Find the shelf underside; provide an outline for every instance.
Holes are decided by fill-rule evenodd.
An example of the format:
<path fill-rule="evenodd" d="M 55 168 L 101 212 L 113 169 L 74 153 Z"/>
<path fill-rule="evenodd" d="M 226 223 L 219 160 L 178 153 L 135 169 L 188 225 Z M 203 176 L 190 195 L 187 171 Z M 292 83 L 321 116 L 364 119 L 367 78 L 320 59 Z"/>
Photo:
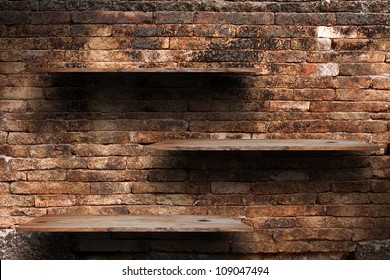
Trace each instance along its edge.
<path fill-rule="evenodd" d="M 144 149 L 159 150 L 167 150 L 198 151 L 374 151 L 379 149 L 379 145 L 370 144 L 363 142 L 340 140 L 329 140 L 307 139 L 278 139 L 256 140 L 231 139 L 221 140 L 199 139 L 188 139 L 184 140 L 172 140 L 146 145 Z"/>
<path fill-rule="evenodd" d="M 245 232 L 252 231 L 252 228 L 240 222 L 230 218 L 215 216 L 183 215 L 104 215 L 100 216 L 92 215 L 44 215 L 17 227 L 17 232 Z"/>

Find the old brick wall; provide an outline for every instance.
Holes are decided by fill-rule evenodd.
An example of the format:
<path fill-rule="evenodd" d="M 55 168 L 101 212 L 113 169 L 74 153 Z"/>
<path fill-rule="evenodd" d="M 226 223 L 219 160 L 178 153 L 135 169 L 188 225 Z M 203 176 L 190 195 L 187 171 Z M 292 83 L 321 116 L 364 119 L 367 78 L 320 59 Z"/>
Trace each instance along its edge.
<path fill-rule="evenodd" d="M 1 258 L 315 258 L 386 258 L 390 231 L 390 110 L 390 1 L 281 0 L 267 1 L 207 1 L 21 0 L 0 0 L 0 222 Z M 254 232 L 246 234 L 34 234 L 16 234 L 14 226 L 46 213 L 51 214 L 216 214 L 240 219 L 254 228 Z M 153 152 L 142 150 L 142 144 L 173 138 L 309 138 L 350 139 L 379 144 L 382 150 L 374 153 L 305 152 Z M 54 73 L 56 68 L 77 68 L 110 70 L 139 67 L 168 68 L 257 68 L 257 73 Z"/>

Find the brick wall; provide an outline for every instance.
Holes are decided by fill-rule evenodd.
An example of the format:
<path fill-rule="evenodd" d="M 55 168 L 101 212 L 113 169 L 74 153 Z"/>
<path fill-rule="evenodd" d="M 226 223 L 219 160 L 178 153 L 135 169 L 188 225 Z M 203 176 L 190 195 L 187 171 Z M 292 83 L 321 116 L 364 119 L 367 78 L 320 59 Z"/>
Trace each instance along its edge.
<path fill-rule="evenodd" d="M 327 258 L 383 258 L 383 252 L 371 255 L 363 250 L 378 241 L 384 249 L 390 236 L 390 157 L 388 153 L 390 134 L 390 5 L 389 1 L 123 1 L 104 0 L 84 1 L 11 1 L 3 0 L 0 5 L 0 196 L 1 258 Z M 254 228 L 254 232 L 246 234 L 91 234 L 79 235 L 37 234 L 15 234 L 14 226 L 46 213 L 51 214 L 216 214 L 240 219 Z M 143 150 L 141 144 L 174 138 L 322 138 L 359 140 L 382 145 L 378 153 L 265 152 L 153 152 Z M 167 68 L 183 67 L 196 68 L 256 68 L 258 73 L 47 73 L 56 68 L 101 68 L 105 71 L 138 67 Z"/>

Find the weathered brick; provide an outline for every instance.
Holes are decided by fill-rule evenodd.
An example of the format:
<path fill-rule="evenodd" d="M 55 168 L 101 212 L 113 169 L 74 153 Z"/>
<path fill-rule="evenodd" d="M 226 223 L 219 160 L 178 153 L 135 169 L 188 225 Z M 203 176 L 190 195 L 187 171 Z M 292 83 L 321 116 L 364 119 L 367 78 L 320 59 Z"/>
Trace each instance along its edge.
<path fill-rule="evenodd" d="M 193 34 L 198 37 L 217 37 L 230 38 L 235 37 L 237 28 L 235 25 L 223 24 L 218 24 L 218 25 L 214 23 L 215 24 L 200 24 L 194 25 Z M 187 35 L 190 36 L 190 34 Z M 252 36 L 255 37 L 257 36 Z"/>
<path fill-rule="evenodd" d="M 192 184 L 185 182 L 158 182 L 156 183 L 150 182 L 146 183 L 137 183 L 133 185 L 132 189 L 132 193 L 173 193 L 179 194 L 183 193 L 184 194 L 188 193 L 193 194 L 201 194 L 210 192 L 210 184 L 206 183 L 202 183 Z"/>
<path fill-rule="evenodd" d="M 55 181 L 59 180 L 62 181 L 66 179 L 66 171 L 62 170 L 50 170 L 46 171 L 37 170 L 33 171 L 26 171 L 28 180 L 33 181 Z"/>
<path fill-rule="evenodd" d="M 336 16 L 335 14 L 327 13 L 279 13 L 275 15 L 275 24 L 280 25 L 331 25 L 336 23 Z"/>
<path fill-rule="evenodd" d="M 340 64 L 340 75 L 345 76 L 350 76 L 379 75 L 383 75 L 390 72 L 390 65 L 385 63 L 367 64 L 363 63 L 359 64 L 351 63 L 353 64 Z"/>
<path fill-rule="evenodd" d="M 383 39 L 335 39 L 333 40 L 332 41 L 332 49 L 338 51 L 387 51 L 390 47 L 390 45 L 389 40 Z"/>
<path fill-rule="evenodd" d="M 320 216 L 325 214 L 325 208 L 321 206 L 296 205 L 292 206 L 287 206 L 279 205 L 277 206 L 271 206 L 273 207 L 265 206 L 255 206 L 249 207 L 247 211 L 246 216 L 251 218 L 262 217 L 270 217 L 268 216 L 277 217 L 282 217 L 305 216 Z"/>
<path fill-rule="evenodd" d="M 333 206 L 327 206 L 326 209 L 326 214 L 330 216 L 343 217 L 384 217 L 388 216 L 389 206 L 385 205 L 384 206 L 372 205 L 357 205 L 353 206 L 349 205 L 336 206 L 332 205 Z"/>
<path fill-rule="evenodd" d="M 90 193 L 90 187 L 88 183 L 81 183 L 73 182 L 75 183 L 63 182 L 48 182 L 42 181 L 44 182 L 14 182 L 11 184 L 10 191 L 13 194 L 39 194 L 43 195 L 48 194 L 86 194 Z"/>
<path fill-rule="evenodd" d="M 144 171 L 126 170 L 101 170 L 97 171 L 91 170 L 69 170 L 67 173 L 67 181 L 92 182 L 96 182 L 103 181 L 101 182 L 112 181 L 142 181 L 146 180 L 146 174 Z"/>
<path fill-rule="evenodd" d="M 371 218 L 359 217 L 332 217 L 326 216 L 318 217 L 312 216 L 314 217 L 297 217 L 295 226 L 298 228 L 309 228 L 307 229 L 316 228 L 351 228 L 370 229 L 374 227 L 374 223 Z M 351 208 L 351 206 L 347 206 L 347 208 Z"/>
<path fill-rule="evenodd" d="M 13 207 L 17 206 L 24 207 L 29 207 L 34 206 L 34 198 L 33 196 L 25 195 L 17 195 L 3 194 L 1 195 L 0 196 L 0 204 L 4 207 Z"/>
<path fill-rule="evenodd" d="M 336 20 L 337 25 L 386 25 L 389 23 L 390 19 L 390 15 L 387 13 L 369 13 L 365 14 L 359 13 L 338 13 L 336 14 L 337 18 L 337 22 Z"/>
<path fill-rule="evenodd" d="M 97 24 L 84 24 L 82 25 L 72 25 L 70 28 L 70 34 L 73 36 L 78 37 L 82 36 L 91 37 L 102 37 L 111 36 L 113 27 L 111 25 Z"/>
<path fill-rule="evenodd" d="M 266 61 L 269 62 L 305 62 L 306 60 L 306 52 L 300 51 L 270 51 L 266 53 Z"/>
<path fill-rule="evenodd" d="M 148 181 L 155 182 L 180 181 L 183 181 L 187 179 L 188 179 L 188 172 L 185 170 L 180 169 L 174 170 L 167 170 L 161 169 L 159 170 L 152 170 L 148 171 L 148 176 L 147 174 Z"/>
<path fill-rule="evenodd" d="M 390 102 L 390 91 L 386 90 L 361 90 L 341 89 L 337 89 L 336 92 L 337 100 L 359 101 L 375 101 Z"/>
<path fill-rule="evenodd" d="M 110 195 L 104 194 L 97 195 L 78 195 L 75 199 L 75 204 L 80 206 L 95 205 L 120 205 L 125 204 L 123 205 L 134 204 L 151 204 L 155 203 L 156 199 L 153 195 L 145 194 L 108 194 Z"/>
<path fill-rule="evenodd" d="M 349 51 L 351 52 L 312 52 L 308 54 L 307 58 L 307 62 L 326 63 L 324 62 L 345 63 L 367 62 L 372 63 L 380 63 L 385 61 L 385 54 L 378 52 L 365 52 L 353 51 L 355 52 Z"/>
<path fill-rule="evenodd" d="M 274 16 L 273 13 L 262 13 L 254 12 L 250 13 L 238 12 L 232 13 L 234 12 L 199 12 L 195 18 L 195 23 L 209 23 L 216 24 L 214 23 L 220 24 L 224 23 L 231 24 L 272 24 L 274 20 Z"/>
<path fill-rule="evenodd" d="M 277 242 L 278 251 L 281 252 L 296 252 L 294 253 L 301 252 L 353 252 L 356 246 L 354 242 L 350 241 L 284 241 L 282 242 Z"/>
<path fill-rule="evenodd" d="M 19 12 L 13 11 L 1 11 L 0 14 L 0 24 L 10 25 L 19 24 L 28 24 L 30 21 L 30 13 L 22 11 L 17 11 Z"/>
<path fill-rule="evenodd" d="M 373 79 L 373 87 L 376 89 L 390 89 L 390 78 L 386 77 L 378 77 Z"/>
<path fill-rule="evenodd" d="M 87 168 L 92 169 L 108 169 L 113 170 L 122 169 L 126 169 L 126 162 L 127 162 L 126 158 L 118 157 L 100 157 L 98 158 L 89 158 L 87 161 Z"/>
<path fill-rule="evenodd" d="M 182 23 L 186 24 L 193 23 L 194 17 L 194 13 L 192 12 L 180 12 L 174 11 L 160 12 L 160 11 L 154 13 L 154 20 L 156 24 L 178 23 Z"/>
<path fill-rule="evenodd" d="M 49 208 L 47 211 L 49 215 L 125 215 L 129 214 L 128 207 L 126 206 L 115 206 L 112 205 L 108 206 L 78 206 L 66 207 L 68 206 Z"/>
<path fill-rule="evenodd" d="M 71 12 L 73 23 L 99 23 L 112 24 L 135 23 L 151 23 L 153 19 L 153 14 L 150 12 L 130 12 L 108 11 L 87 11 L 83 12 Z"/>
<path fill-rule="evenodd" d="M 248 193 L 250 189 L 250 184 L 248 183 L 227 182 L 226 182 L 212 182 L 211 185 L 211 192 L 217 194 L 223 194 L 242 193 Z"/>
<path fill-rule="evenodd" d="M 270 101 L 269 103 L 269 107 L 270 111 L 308 111 L 310 108 L 310 102 L 306 101 Z"/>
<path fill-rule="evenodd" d="M 75 205 L 76 201 L 74 195 L 39 195 L 35 196 L 35 207 L 51 207 L 70 206 Z"/>
<path fill-rule="evenodd" d="M 348 229 L 334 229 L 324 228 L 312 229 L 310 232 L 306 229 L 295 228 L 293 229 L 278 229 L 274 231 L 273 236 L 274 240 L 351 240 L 352 236 L 352 231 Z"/>
<path fill-rule="evenodd" d="M 31 15 L 31 23 L 36 25 L 41 24 L 63 24 L 70 23 L 71 19 L 71 16 L 69 12 L 33 12 Z"/>
<path fill-rule="evenodd" d="M 389 104 L 382 102 L 364 102 L 338 101 L 330 102 L 322 101 L 324 102 L 319 101 L 311 102 L 311 111 L 326 112 L 333 112 L 331 111 L 338 112 L 384 112 L 388 111 Z"/>
<path fill-rule="evenodd" d="M 132 191 L 133 186 L 134 188 L 134 183 L 132 182 L 95 182 L 97 183 L 92 183 L 90 184 L 91 194 L 97 195 L 98 194 L 103 194 L 101 195 L 108 194 L 119 194 L 124 193 L 124 194 L 133 192 Z"/>

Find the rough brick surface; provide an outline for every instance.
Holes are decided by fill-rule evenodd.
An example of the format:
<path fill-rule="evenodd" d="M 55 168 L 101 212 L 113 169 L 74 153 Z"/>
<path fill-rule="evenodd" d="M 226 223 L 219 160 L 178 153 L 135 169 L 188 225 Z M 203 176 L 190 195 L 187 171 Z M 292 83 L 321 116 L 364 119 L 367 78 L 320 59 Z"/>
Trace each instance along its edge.
<path fill-rule="evenodd" d="M 0 229 L 0 259 L 69 258 L 136 258 L 253 259 L 307 258 L 330 259 L 349 258 L 370 259 L 389 258 L 390 216 L 390 46 L 389 1 L 291 1 L 287 0 L 269 1 L 113 1 L 39 1 L 0 1 Z M 243 234 L 191 234 L 109 235 L 16 234 L 12 227 L 44 214 L 138 215 L 179 214 L 221 215 L 239 219 L 254 228 L 254 232 Z M 350 139 L 378 144 L 381 149 L 373 153 L 271 152 L 197 152 L 191 153 L 146 151 L 142 145 L 164 140 L 165 139 Z M 124 68 L 155 68 L 198 68 L 199 73 L 119 73 Z M 252 73 L 203 73 L 210 69 L 251 68 Z M 72 73 L 56 73 L 58 67 Z"/>

